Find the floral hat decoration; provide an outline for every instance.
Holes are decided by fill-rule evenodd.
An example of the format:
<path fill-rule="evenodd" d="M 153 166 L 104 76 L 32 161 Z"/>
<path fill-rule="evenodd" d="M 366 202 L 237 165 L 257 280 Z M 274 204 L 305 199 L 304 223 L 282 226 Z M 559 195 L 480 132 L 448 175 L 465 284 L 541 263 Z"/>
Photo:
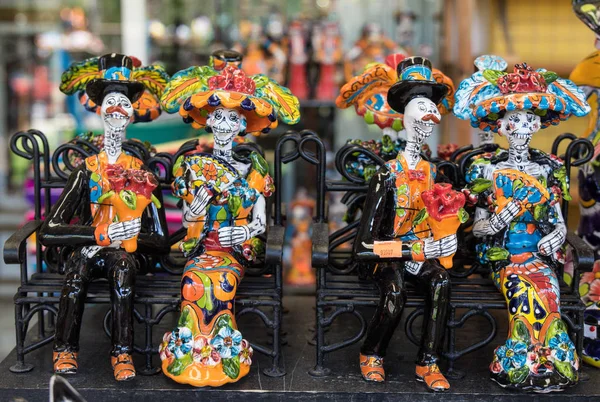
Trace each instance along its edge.
<path fill-rule="evenodd" d="M 161 112 L 159 100 L 169 80 L 169 76 L 161 65 L 155 64 L 143 67 L 141 62 L 138 58 L 113 53 L 99 57 L 90 58 L 80 62 L 73 63 L 61 76 L 60 90 L 67 95 L 77 94 L 82 105 L 89 111 L 100 114 L 100 105 L 107 88 L 117 88 L 131 99 L 134 112 L 133 122 L 148 122 L 157 118 Z"/>
<path fill-rule="evenodd" d="M 403 114 L 392 109 L 387 99 L 389 89 L 398 82 L 397 65 L 406 58 L 405 54 L 399 53 L 387 56 L 384 63 L 372 63 L 367 65 L 363 73 L 354 77 L 343 86 L 336 100 L 336 104 L 338 108 L 344 109 L 354 105 L 357 114 L 363 117 L 367 124 L 375 124 L 382 129 L 389 127 L 396 131 L 403 130 Z M 438 106 L 441 113 L 446 114 L 452 109 L 454 102 L 454 86 L 452 80 L 437 69 L 432 69 L 433 80 L 437 83 L 447 87 L 447 94 L 441 100 Z"/>
<path fill-rule="evenodd" d="M 498 131 L 497 121 L 506 111 L 521 110 L 532 110 L 541 117 L 541 124 L 542 128 L 558 124 L 561 120 L 565 120 L 572 115 L 583 116 L 590 112 L 590 108 L 585 99 L 585 94 L 572 81 L 559 78 L 556 73 L 540 69 L 535 70 L 525 63 L 515 65 L 513 73 L 492 69 L 486 69 L 477 72 L 461 82 L 455 96 L 456 100 L 454 108 L 454 112 L 459 118 L 471 121 L 471 125 L 486 131 Z"/>
<path fill-rule="evenodd" d="M 279 121 L 289 124 L 295 124 L 300 120 L 299 102 L 289 89 L 280 85 L 266 76 L 261 74 L 249 76 L 235 65 L 227 65 L 219 71 L 209 66 L 194 66 L 176 73 L 169 83 L 161 99 L 162 108 L 169 113 L 179 112 L 185 122 L 190 124 L 197 129 L 205 128 L 208 114 L 219 106 L 238 110 L 245 116 L 247 125 L 245 132 L 240 134 L 250 133 L 257 135 L 268 132 L 277 126 Z"/>

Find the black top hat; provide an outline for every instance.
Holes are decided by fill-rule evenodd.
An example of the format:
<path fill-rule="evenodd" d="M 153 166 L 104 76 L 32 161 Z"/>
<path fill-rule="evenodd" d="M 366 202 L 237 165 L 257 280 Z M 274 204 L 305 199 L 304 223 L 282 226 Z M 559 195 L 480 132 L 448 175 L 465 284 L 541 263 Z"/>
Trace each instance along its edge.
<path fill-rule="evenodd" d="M 433 80 L 432 75 L 432 66 L 430 61 L 423 57 L 418 56 L 406 58 L 399 63 L 397 69 L 398 81 L 388 90 L 387 101 L 391 108 L 399 113 L 403 113 L 407 104 L 414 98 L 419 96 L 428 98 L 435 103 L 439 104 L 448 92 L 448 87 Z"/>
<path fill-rule="evenodd" d="M 243 57 L 242 54 L 236 51 L 232 50 L 224 49 L 214 51 L 211 55 L 209 64 L 217 71 L 223 70 L 226 67 L 232 65 L 240 69 Z"/>
<path fill-rule="evenodd" d="M 96 104 L 100 105 L 106 95 L 111 92 L 120 92 L 129 98 L 131 102 L 136 102 L 145 90 L 144 85 L 140 82 L 132 81 L 131 78 L 133 67 L 133 61 L 130 57 L 120 54 L 111 53 L 100 57 L 98 61 L 98 67 L 102 74 L 102 78 L 96 78 L 90 81 L 86 87 L 86 92 L 91 100 Z"/>

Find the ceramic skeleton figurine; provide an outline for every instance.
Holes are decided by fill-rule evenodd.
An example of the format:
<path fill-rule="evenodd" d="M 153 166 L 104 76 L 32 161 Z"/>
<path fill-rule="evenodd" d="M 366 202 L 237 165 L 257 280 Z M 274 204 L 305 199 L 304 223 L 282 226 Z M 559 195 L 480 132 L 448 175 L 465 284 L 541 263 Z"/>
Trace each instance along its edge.
<path fill-rule="evenodd" d="M 465 191 L 471 201 L 477 205 L 472 233 L 480 239 L 476 247 L 479 263 L 491 268 L 493 281 L 505 297 L 509 315 L 509 332 L 507 341 L 495 350 L 494 359 L 490 367 L 492 379 L 503 387 L 538 392 L 559 391 L 579 381 L 579 359 L 560 313 L 560 290 L 556 272 L 564 263 L 563 246 L 566 236 L 566 230 L 560 206 L 562 199 L 570 199 L 565 167 L 559 158 L 528 147 L 535 132 L 566 119 L 571 115 L 582 116 L 590 111 L 583 94 L 571 81 L 560 79 L 556 74 L 540 69 L 535 71 L 524 63 L 515 66 L 513 74 L 495 70 L 486 70 L 462 81 L 456 94 L 457 101 L 454 111 L 458 117 L 471 120 L 472 125 L 486 131 L 497 132 L 507 137 L 510 149 L 484 154 L 474 160 L 466 175 L 467 187 Z"/>
<path fill-rule="evenodd" d="M 336 107 L 344 109 L 354 105 L 356 113 L 364 118 L 366 124 L 374 124 L 382 129 L 382 138 L 378 140 L 363 141 L 356 139 L 348 142 L 359 145 L 373 152 L 386 161 L 393 159 L 406 147 L 406 141 L 403 134 L 404 127 L 403 114 L 391 108 L 387 98 L 388 90 L 398 81 L 397 67 L 405 58 L 404 54 L 398 53 L 387 56 L 384 63 L 372 63 L 359 75 L 352 78 L 340 89 L 340 93 L 336 99 Z M 436 69 L 432 69 L 432 77 L 438 84 L 444 84 L 447 88 L 447 93 L 436 108 L 439 114 L 444 115 L 450 111 L 454 103 L 454 87 L 451 79 Z M 359 156 L 357 161 L 345 168 L 355 174 L 364 177 L 366 182 L 370 179 L 375 169 L 375 163 L 369 158 Z M 426 144 L 420 144 L 421 151 L 426 154 L 430 152 Z"/>
<path fill-rule="evenodd" d="M 96 105 L 100 105 L 105 137 L 104 147 L 100 153 L 86 158 L 84 163 L 74 169 L 60 198 L 49 213 L 40 230 L 40 242 L 46 246 L 70 247 L 74 249 L 65 261 L 65 282 L 60 297 L 53 351 L 54 372 L 62 374 L 74 374 L 78 371 L 79 336 L 88 285 L 95 279 L 106 278 L 110 287 L 112 326 L 112 342 L 111 361 L 115 379 L 121 381 L 132 379 L 136 374 L 131 355 L 133 351 L 133 311 L 135 278 L 139 265 L 135 251 L 150 255 L 165 254 L 169 252 L 164 214 L 158 212 L 160 194 L 156 178 L 144 166 L 142 161 L 123 152 L 121 145 L 127 126 L 134 117 L 133 103 L 141 96 L 146 86 L 140 82 L 130 80 L 133 63 L 128 56 L 111 54 L 98 58 L 96 68 L 100 72 L 85 87 L 86 94 Z M 65 74 L 70 80 L 72 67 Z M 122 188 L 113 187 L 118 181 Z"/>
<path fill-rule="evenodd" d="M 181 312 L 176 329 L 165 334 L 159 349 L 164 374 L 177 382 L 200 386 L 218 386 L 237 381 L 249 373 L 253 352 L 248 341 L 243 338 L 237 327 L 234 314 L 235 293 L 244 273 L 244 268 L 262 252 L 263 244 L 257 237 L 266 231 L 266 198 L 273 192 L 273 182 L 268 172 L 268 165 L 257 149 L 245 156 L 237 155 L 232 143 L 236 135 L 265 133 L 277 125 L 278 119 L 294 125 L 299 119 L 299 102 L 289 91 L 263 75 L 248 76 L 234 64 L 228 64 L 219 70 L 208 67 L 192 67 L 177 73 L 169 84 L 162 98 L 163 108 L 170 113 L 179 112 L 184 121 L 196 128 L 206 128 L 214 136 L 214 148 L 211 155 L 197 149 L 182 155 L 175 163 L 173 193 L 184 200 L 183 222 L 188 232 L 180 247 L 188 259 L 182 279 L 182 295 Z"/>
<path fill-rule="evenodd" d="M 249 172 L 250 165 L 240 162 L 233 157 L 232 151 L 233 141 L 236 135 L 245 132 L 246 118 L 235 109 L 227 109 L 220 106 L 207 116 L 207 127 L 214 135 L 214 145 L 213 154 L 233 166 L 244 176 Z M 248 240 L 264 233 L 266 229 L 266 202 L 263 194 L 257 194 L 257 198 L 252 209 L 252 219 L 247 225 L 223 227 L 219 229 L 219 241 L 223 246 L 228 247 L 242 244 Z M 201 220 L 205 215 L 206 209 L 213 195 L 206 187 L 202 187 L 189 205 L 184 202 L 184 217 L 183 222 L 186 228 L 190 222 Z"/>
<path fill-rule="evenodd" d="M 442 100 L 449 89 L 444 85 L 433 81 L 430 61 L 419 56 L 403 60 L 398 66 L 398 82 L 388 91 L 387 100 L 393 109 L 403 114 L 407 140 L 405 149 L 378 171 L 371 180 L 357 236 L 354 245 L 354 256 L 358 261 L 370 264 L 369 273 L 376 282 L 381 292 L 380 303 L 368 327 L 365 341 L 361 349 L 360 365 L 363 378 L 368 381 L 385 381 L 383 362 L 391 337 L 400 321 L 406 297 L 404 280 L 412 282 L 425 293 L 426 305 L 421 343 L 417 358 L 416 375 L 431 391 L 445 391 L 450 385 L 438 369 L 437 362 L 445 330 L 450 287 L 448 274 L 436 259 L 450 256 L 457 251 L 456 228 L 438 238 L 424 217 L 423 210 L 427 207 L 422 195 L 438 186 L 435 182 L 438 177 L 435 165 L 421 158 L 421 148 L 441 118 L 437 105 Z M 449 200 L 455 197 L 464 198 L 461 194 L 448 189 L 447 193 Z"/>

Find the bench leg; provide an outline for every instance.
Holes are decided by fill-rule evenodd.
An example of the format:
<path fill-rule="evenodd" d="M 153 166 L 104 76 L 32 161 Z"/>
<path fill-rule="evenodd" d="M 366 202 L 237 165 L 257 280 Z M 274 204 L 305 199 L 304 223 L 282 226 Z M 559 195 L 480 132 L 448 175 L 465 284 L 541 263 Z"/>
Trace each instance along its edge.
<path fill-rule="evenodd" d="M 145 334 L 145 358 L 146 362 L 144 367 L 139 370 L 140 374 L 145 375 L 153 375 L 157 374 L 161 371 L 161 367 L 154 367 L 152 362 L 153 352 L 152 334 L 153 324 L 153 313 L 151 304 L 145 304 L 145 316 L 144 320 Z"/>
<path fill-rule="evenodd" d="M 24 373 L 33 370 L 34 366 L 24 361 L 25 353 L 24 351 L 25 347 L 25 340 L 27 331 L 27 327 L 24 321 L 23 316 L 24 305 L 15 304 L 15 318 L 16 340 L 16 344 L 17 362 L 8 369 L 14 373 Z"/>
<path fill-rule="evenodd" d="M 456 327 L 455 323 L 456 315 L 456 308 L 450 304 L 448 315 L 447 337 L 448 351 L 449 358 L 448 359 L 448 367 L 446 375 L 449 379 L 455 380 L 459 380 L 465 377 L 466 373 L 463 371 L 459 370 L 454 367 L 456 358 L 455 359 L 456 345 Z"/>
<path fill-rule="evenodd" d="M 282 310 L 281 305 L 277 306 L 274 306 L 273 311 L 274 315 L 273 326 L 273 350 L 272 367 L 263 370 L 263 374 L 270 377 L 281 377 L 286 375 L 286 371 L 282 367 L 281 344 L 282 346 Z"/>
<path fill-rule="evenodd" d="M 316 325 L 315 329 L 316 339 L 316 363 L 315 367 L 308 372 L 310 376 L 317 377 L 322 377 L 326 376 L 330 374 L 330 369 L 324 367 L 324 359 L 325 351 L 324 353 L 325 341 L 325 329 L 323 325 L 323 319 L 324 311 L 323 307 L 317 304 L 316 313 Z M 318 295 L 317 297 L 317 303 L 318 301 Z"/>

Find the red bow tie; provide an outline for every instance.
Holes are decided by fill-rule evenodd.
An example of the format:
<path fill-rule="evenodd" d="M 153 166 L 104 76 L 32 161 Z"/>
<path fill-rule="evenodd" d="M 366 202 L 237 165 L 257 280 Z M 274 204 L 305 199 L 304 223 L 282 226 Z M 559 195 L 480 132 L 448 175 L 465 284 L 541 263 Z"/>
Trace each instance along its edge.
<path fill-rule="evenodd" d="M 424 181 L 425 179 L 425 174 L 423 171 L 419 170 L 409 170 L 409 179 L 412 180 Z"/>

